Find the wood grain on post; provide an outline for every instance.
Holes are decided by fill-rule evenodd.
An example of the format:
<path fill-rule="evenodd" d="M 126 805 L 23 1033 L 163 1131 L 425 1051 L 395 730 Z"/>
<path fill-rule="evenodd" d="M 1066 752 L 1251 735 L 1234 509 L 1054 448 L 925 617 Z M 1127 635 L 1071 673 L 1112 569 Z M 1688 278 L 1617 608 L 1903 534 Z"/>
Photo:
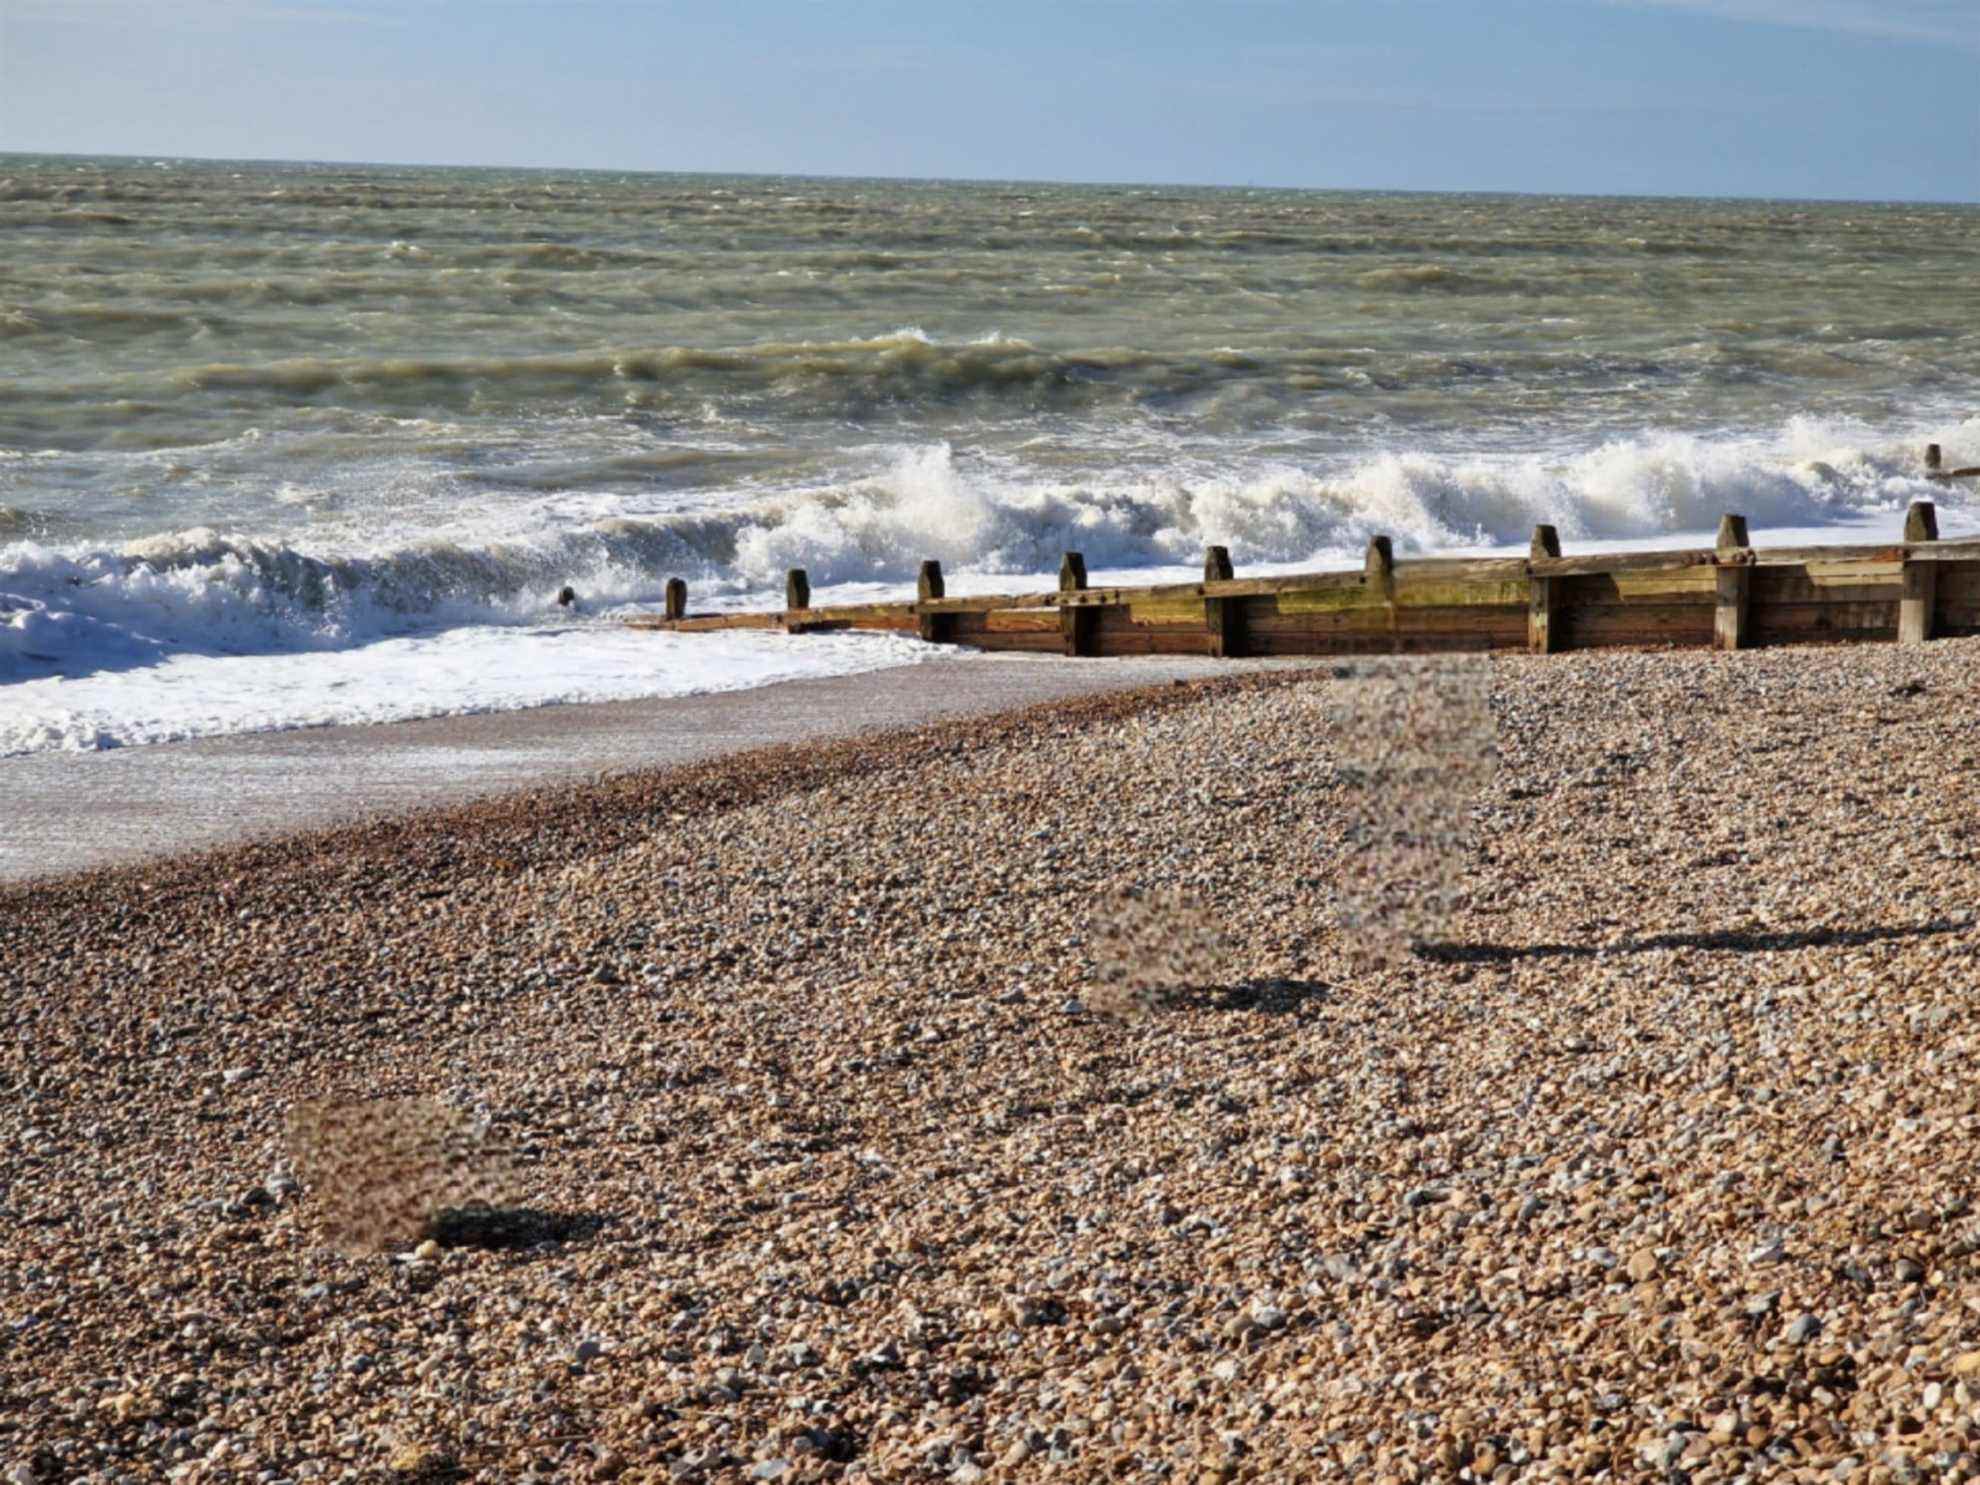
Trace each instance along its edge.
<path fill-rule="evenodd" d="M 922 612 L 918 606 L 945 597 L 945 583 L 939 560 L 927 559 L 921 563 L 917 580 L 917 627 L 920 638 L 925 642 L 941 642 L 950 638 L 954 627 L 954 616 Z"/>
<path fill-rule="evenodd" d="M 1728 514 L 1722 516 L 1715 549 L 1716 567 L 1716 601 L 1713 642 L 1714 649 L 1732 651 L 1745 647 L 1747 640 L 1752 555 L 1746 518 L 1742 515 Z"/>
<path fill-rule="evenodd" d="M 1899 609 L 1898 642 L 1904 645 L 1924 644 L 1933 637 L 1937 590 L 1937 564 L 1929 561 L 1913 561 L 1908 555 L 1901 568 L 1901 587 Z M 1908 508 L 1904 529 L 1906 546 L 1921 545 L 1939 540 L 1935 502 L 1915 501 Z"/>
<path fill-rule="evenodd" d="M 1089 656 L 1097 653 L 1096 641 L 1099 613 L 1097 609 L 1066 605 L 1060 605 L 1060 619 L 1064 653 L 1068 656 Z M 1059 578 L 1060 593 L 1084 592 L 1088 586 L 1087 572 L 1083 555 L 1077 552 L 1066 552 L 1063 557 Z"/>
<path fill-rule="evenodd" d="M 1234 657 L 1244 653 L 1242 598 L 1206 597 L 1204 603 L 1205 626 L 1208 637 L 1208 652 L 1212 658 Z M 1235 572 L 1227 546 L 1213 545 L 1206 549 L 1203 578 L 1206 583 L 1235 581 Z"/>
<path fill-rule="evenodd" d="M 1560 630 L 1554 620 L 1560 594 L 1561 578 L 1528 573 L 1528 650 L 1536 654 L 1554 654 L 1560 647 Z M 1530 549 L 1530 561 L 1559 560 L 1563 555 L 1557 530 L 1553 525 L 1542 523 L 1535 526 Z"/>
<path fill-rule="evenodd" d="M 665 591 L 663 615 L 667 620 L 679 620 L 685 618 L 687 601 L 687 586 L 684 580 L 679 578 L 670 578 L 665 585 Z"/>

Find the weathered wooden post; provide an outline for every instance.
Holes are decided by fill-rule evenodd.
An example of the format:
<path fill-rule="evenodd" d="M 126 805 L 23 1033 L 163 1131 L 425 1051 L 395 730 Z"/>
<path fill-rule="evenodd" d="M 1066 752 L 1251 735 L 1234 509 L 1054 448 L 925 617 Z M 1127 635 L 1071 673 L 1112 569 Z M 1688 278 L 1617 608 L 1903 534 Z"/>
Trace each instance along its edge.
<path fill-rule="evenodd" d="M 945 597 L 945 583 L 939 560 L 927 559 L 921 563 L 917 581 L 917 606 Z M 916 615 L 919 636 L 923 641 L 933 643 L 946 641 L 952 636 L 955 616 L 922 612 L 918 606 Z"/>
<path fill-rule="evenodd" d="M 1928 473 L 1938 473 L 1942 467 L 1942 453 L 1941 446 L 1936 443 L 1931 443 L 1926 446 L 1925 455 L 1925 465 Z"/>
<path fill-rule="evenodd" d="M 1097 630 L 1099 614 L 1096 608 L 1061 602 L 1060 617 L 1064 651 L 1067 656 L 1090 656 L 1097 653 Z M 1068 551 L 1063 558 L 1059 578 L 1059 591 L 1063 594 L 1082 592 L 1089 586 L 1083 554 Z"/>
<path fill-rule="evenodd" d="M 1751 566 L 1752 560 L 1747 520 L 1743 515 L 1725 514 L 1722 518 L 1716 542 L 1716 601 L 1713 644 L 1714 649 L 1731 651 L 1743 648 L 1747 642 Z"/>
<path fill-rule="evenodd" d="M 1208 652 L 1212 658 L 1236 657 L 1245 653 L 1241 599 L 1210 596 L 1206 595 L 1204 605 L 1205 625 L 1208 637 Z M 1227 547 L 1213 544 L 1206 549 L 1204 568 L 1204 583 L 1233 581 L 1235 576 L 1233 564 Z"/>
<path fill-rule="evenodd" d="M 1560 646 L 1560 632 L 1554 621 L 1561 580 L 1555 576 L 1533 573 L 1529 570 L 1528 649 L 1533 654 L 1554 654 Z M 1542 523 L 1535 526 L 1530 548 L 1529 562 L 1559 560 L 1563 554 L 1557 530 L 1553 525 Z"/>
<path fill-rule="evenodd" d="M 1936 596 L 1937 564 L 1928 560 L 1914 560 L 1908 554 L 1901 567 L 1901 593 L 1899 609 L 1898 642 L 1905 645 L 1923 644 L 1933 637 Z M 1907 547 L 1937 541 L 1939 535 L 1934 501 L 1915 501 L 1908 508 L 1904 529 L 1904 540 Z"/>
<path fill-rule="evenodd" d="M 1377 534 L 1370 537 L 1364 560 L 1364 580 L 1370 593 L 1386 607 L 1386 617 L 1393 650 L 1400 652 L 1397 611 L 1394 599 L 1394 563 L 1392 541 L 1388 535 Z"/>
<path fill-rule="evenodd" d="M 810 608 L 810 586 L 806 570 L 802 568 L 792 568 L 787 571 L 786 584 L 786 610 L 783 617 L 783 628 L 786 633 L 799 633 L 806 626 L 801 615 Z"/>
<path fill-rule="evenodd" d="M 680 620 L 686 616 L 687 586 L 684 580 L 679 578 L 670 578 L 665 585 L 665 592 L 663 616 L 669 620 Z"/>

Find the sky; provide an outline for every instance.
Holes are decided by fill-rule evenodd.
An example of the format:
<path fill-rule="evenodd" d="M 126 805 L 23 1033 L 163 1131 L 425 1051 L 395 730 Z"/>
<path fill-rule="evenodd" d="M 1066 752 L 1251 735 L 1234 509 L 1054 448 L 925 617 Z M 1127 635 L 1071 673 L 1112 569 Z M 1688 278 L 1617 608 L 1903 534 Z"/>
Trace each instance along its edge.
<path fill-rule="evenodd" d="M 1236 184 L 1314 187 L 1965 201 L 1980 199 L 1980 0 L 815 0 L 0 0 L 0 151 L 846 175 Z"/>

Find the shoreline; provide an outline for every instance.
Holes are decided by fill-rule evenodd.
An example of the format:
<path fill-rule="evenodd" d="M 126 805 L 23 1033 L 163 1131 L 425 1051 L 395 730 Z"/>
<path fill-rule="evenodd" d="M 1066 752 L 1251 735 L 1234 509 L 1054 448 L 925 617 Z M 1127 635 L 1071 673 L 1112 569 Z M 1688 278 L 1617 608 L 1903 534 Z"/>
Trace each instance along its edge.
<path fill-rule="evenodd" d="M 396 1478 L 819 1482 L 1159 1478 L 1199 1481 L 1647 1478 L 1973 1478 L 1980 1470 L 1980 1225 L 1972 1206 L 1980 853 L 1971 811 L 1980 638 L 1921 646 L 1493 658 L 1499 770 L 1476 798 L 1463 894 L 1430 949 L 1371 966 L 1331 917 L 1355 809 L 1336 766 L 1329 667 L 1290 667 L 757 750 L 0 891 L 0 1082 L 21 1112 L 0 1148 L 0 1461 L 36 1480 L 125 1473 L 337 1482 Z M 299 1100 L 415 1096 L 486 1113 L 515 1165 L 502 1222 L 405 1233 L 394 1257 L 326 1248 L 323 1215 L 357 1194 L 287 1179 L 283 1122 Z M 1181 994 L 1119 1020 L 1089 1006 L 1098 913 L 1126 887 L 1181 892 L 1236 932 L 1192 954 Z"/>
<path fill-rule="evenodd" d="M 1061 699 L 1286 666 L 1289 662 L 1220 662 L 1186 657 L 1106 662 L 957 654 L 906 666 L 701 695 L 553 706 L 385 723 L 258 732 L 87 753 L 51 752 L 0 760 L 0 885 L 39 880 L 493 797 L 544 785 L 582 782 L 607 774 L 676 766 L 756 747 L 827 740 L 958 717 L 980 716 Z"/>

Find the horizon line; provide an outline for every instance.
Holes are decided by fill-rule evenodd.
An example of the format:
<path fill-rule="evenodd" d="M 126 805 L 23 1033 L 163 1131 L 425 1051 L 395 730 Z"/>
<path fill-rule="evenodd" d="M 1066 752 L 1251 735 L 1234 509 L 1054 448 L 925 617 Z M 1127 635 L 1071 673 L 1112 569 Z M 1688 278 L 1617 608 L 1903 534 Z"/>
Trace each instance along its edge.
<path fill-rule="evenodd" d="M 1966 208 L 1980 206 L 1980 198 L 1817 196 L 1776 196 L 1715 192 L 1606 192 L 1581 190 L 1489 187 L 1314 186 L 1252 182 L 1060 178 L 983 175 L 890 176 L 852 172 L 700 169 L 574 165 L 543 165 L 450 161 L 375 160 L 182 154 L 173 152 L 136 153 L 48 150 L 0 150 L 0 159 L 108 160 L 150 163 L 428 170 L 479 170 L 552 175 L 593 175 L 863 182 L 898 184 L 1079 187 L 1099 189 L 1162 189 L 1416 196 L 1468 196 L 1630 201 L 1696 201 L 1875 206 L 1897 205 Z"/>

